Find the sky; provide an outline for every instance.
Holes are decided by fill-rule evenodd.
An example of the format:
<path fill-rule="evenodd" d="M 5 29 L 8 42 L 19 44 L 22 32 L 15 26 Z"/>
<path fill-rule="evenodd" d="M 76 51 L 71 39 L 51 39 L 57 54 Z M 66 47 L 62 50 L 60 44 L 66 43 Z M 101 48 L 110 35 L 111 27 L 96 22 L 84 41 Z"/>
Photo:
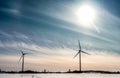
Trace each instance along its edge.
<path fill-rule="evenodd" d="M 120 30 L 120 4 L 119 6 L 120 1 L 118 0 L 0 0 L 0 69 L 5 70 L 14 70 L 18 71 L 21 70 L 21 62 L 18 62 L 21 55 L 20 49 L 24 52 L 28 53 L 25 57 L 25 70 L 34 70 L 41 71 L 45 69 L 49 71 L 66 71 L 70 69 L 73 70 L 78 70 L 78 57 L 74 58 L 73 60 L 74 55 L 78 52 L 78 40 L 80 40 L 81 46 L 84 51 L 89 53 L 92 55 L 88 55 L 82 54 L 82 70 L 101 70 L 120 71 L 120 46 L 119 48 L 120 40 L 120 36 L 119 38 Z M 80 16 L 79 9 L 86 4 L 90 8 L 91 6 L 93 11 L 94 9 L 94 18 L 89 15 L 93 15 L 93 13 L 86 10 L 81 10 L 86 12 L 81 15 Z M 87 19 L 88 23 L 86 20 Z M 85 22 L 84 24 L 82 23 Z"/>

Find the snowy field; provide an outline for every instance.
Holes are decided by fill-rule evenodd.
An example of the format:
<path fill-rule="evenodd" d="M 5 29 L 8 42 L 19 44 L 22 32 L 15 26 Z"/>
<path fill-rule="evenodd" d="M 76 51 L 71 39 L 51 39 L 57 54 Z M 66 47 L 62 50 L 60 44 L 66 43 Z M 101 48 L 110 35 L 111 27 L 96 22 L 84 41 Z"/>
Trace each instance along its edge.
<path fill-rule="evenodd" d="M 120 74 L 0 74 L 0 78 L 120 78 Z"/>

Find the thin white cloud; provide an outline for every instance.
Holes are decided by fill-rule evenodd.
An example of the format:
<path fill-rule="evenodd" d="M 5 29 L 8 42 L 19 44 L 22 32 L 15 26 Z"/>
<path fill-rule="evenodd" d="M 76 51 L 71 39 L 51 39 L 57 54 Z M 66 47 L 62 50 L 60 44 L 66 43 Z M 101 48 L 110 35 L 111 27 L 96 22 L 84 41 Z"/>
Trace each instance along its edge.
<path fill-rule="evenodd" d="M 14 34 L 17 38 L 24 39 L 28 39 L 29 37 L 24 34 L 16 32 L 14 32 Z"/>
<path fill-rule="evenodd" d="M 16 15 L 20 15 L 21 13 L 18 9 L 14 8 L 1 8 L 2 11 L 7 13 Z"/>
<path fill-rule="evenodd" d="M 0 35 L 1 35 L 11 38 L 13 36 L 5 32 L 0 30 Z"/>

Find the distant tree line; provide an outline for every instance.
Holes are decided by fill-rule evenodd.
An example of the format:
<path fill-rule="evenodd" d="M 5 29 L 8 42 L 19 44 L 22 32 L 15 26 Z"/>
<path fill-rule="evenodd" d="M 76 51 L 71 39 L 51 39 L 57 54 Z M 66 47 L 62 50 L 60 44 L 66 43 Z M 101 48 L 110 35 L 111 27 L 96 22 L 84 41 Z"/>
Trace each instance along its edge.
<path fill-rule="evenodd" d="M 27 74 L 32 73 L 47 73 L 45 74 L 50 73 L 95 73 L 108 74 L 120 74 L 120 72 L 118 71 L 104 71 L 96 70 L 92 70 L 80 71 L 76 71 L 78 70 L 71 71 L 70 69 L 66 72 L 54 72 L 46 71 L 46 69 L 44 69 L 44 70 L 40 72 L 41 71 L 37 71 L 27 70 L 23 72 L 24 71 L 2 71 L 0 68 L 0 73 L 7 73 L 11 74 L 22 73 L 27 73 L 25 74 L 29 73 Z"/>

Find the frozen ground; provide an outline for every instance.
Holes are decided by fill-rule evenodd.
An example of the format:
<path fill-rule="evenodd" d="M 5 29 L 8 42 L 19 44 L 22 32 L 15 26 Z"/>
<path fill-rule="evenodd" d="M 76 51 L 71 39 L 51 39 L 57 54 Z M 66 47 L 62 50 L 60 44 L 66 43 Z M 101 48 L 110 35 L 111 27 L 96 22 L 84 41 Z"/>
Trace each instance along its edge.
<path fill-rule="evenodd" d="M 0 74 L 0 78 L 120 78 L 120 74 Z"/>

